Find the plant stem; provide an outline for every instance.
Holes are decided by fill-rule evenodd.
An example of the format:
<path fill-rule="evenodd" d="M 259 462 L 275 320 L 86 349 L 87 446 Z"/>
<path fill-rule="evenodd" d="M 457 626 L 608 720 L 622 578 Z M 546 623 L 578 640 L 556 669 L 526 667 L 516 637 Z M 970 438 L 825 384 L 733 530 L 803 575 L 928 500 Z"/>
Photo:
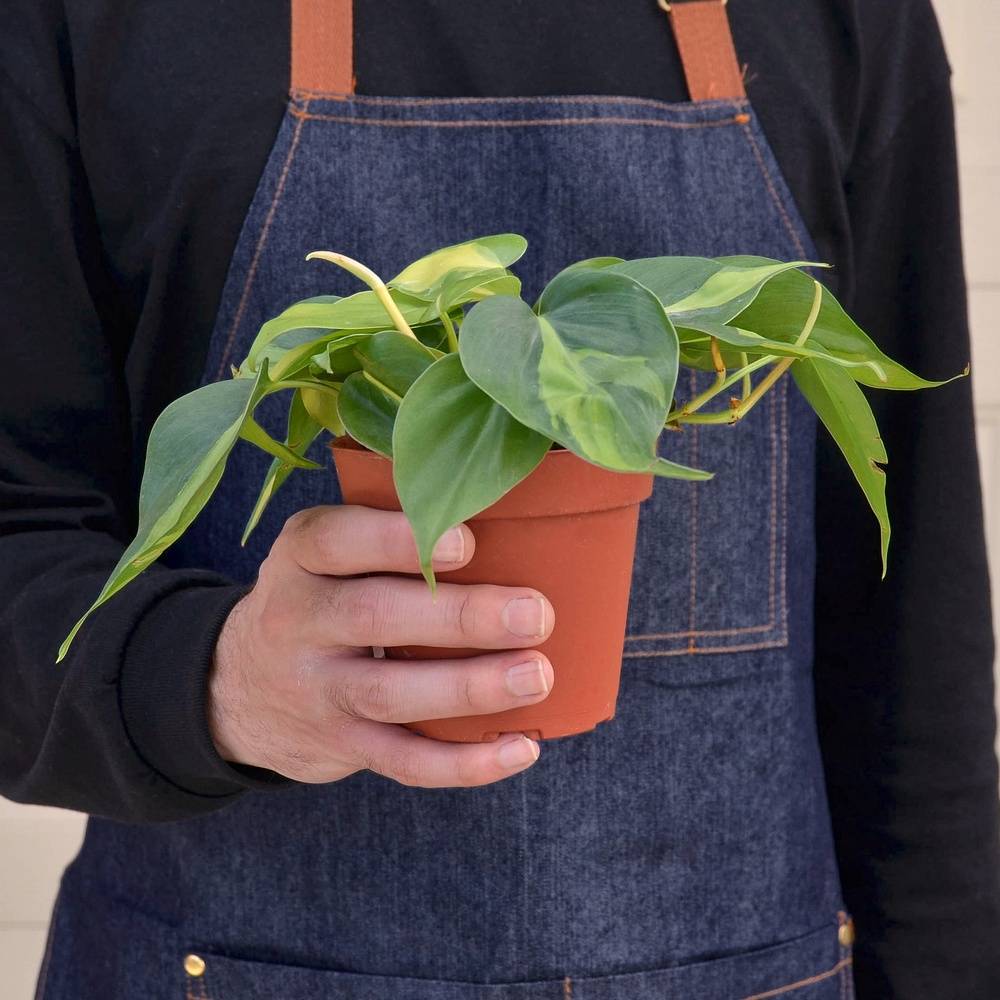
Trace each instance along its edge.
<path fill-rule="evenodd" d="M 365 369 L 362 374 L 364 378 L 398 403 L 402 403 L 402 397 L 400 396 L 372 375 Z"/>
<path fill-rule="evenodd" d="M 701 417 L 698 421 L 688 419 L 697 410 L 715 396 L 740 380 L 748 380 L 751 373 L 778 360 L 775 356 L 769 355 L 757 359 L 726 377 L 721 383 L 717 381 L 707 390 L 668 416 L 666 423 L 685 422 L 705 422 Z M 723 413 L 722 416 L 728 417 L 728 413 Z"/>
<path fill-rule="evenodd" d="M 746 370 L 749 364 L 747 354 L 741 351 L 740 356 L 742 368 L 744 371 L 743 377 L 742 396 L 744 401 L 752 390 L 752 384 L 749 371 Z"/>
<path fill-rule="evenodd" d="M 340 266 L 369 285 L 392 320 L 399 332 L 416 340 L 418 339 L 408 324 L 391 296 L 388 288 L 378 275 L 361 263 L 345 255 L 330 251 L 313 251 L 306 256 L 306 260 L 322 259 Z"/>
<path fill-rule="evenodd" d="M 722 385 L 715 384 L 709 393 L 704 393 L 678 412 L 673 419 L 675 423 L 717 424 L 734 423 L 743 418 L 770 389 L 797 359 L 793 357 L 783 357 L 752 391 L 746 394 L 751 369 L 778 360 L 773 356 L 768 356 L 751 365 L 745 365 L 742 371 L 726 380 Z M 702 396 L 710 398 L 741 376 L 744 380 L 744 394 L 742 399 L 731 401 L 730 410 L 707 414 L 699 414 L 692 412 L 706 401 Z M 794 343 L 796 347 L 802 346 L 814 329 L 822 305 L 823 285 L 814 280 L 815 290 L 810 312 L 803 327 Z M 698 406 L 691 407 L 697 401 Z"/>
<path fill-rule="evenodd" d="M 445 328 L 448 340 L 449 349 L 451 353 L 457 353 L 459 349 L 458 339 L 455 327 L 451 318 L 446 311 L 442 311 L 439 315 Z"/>

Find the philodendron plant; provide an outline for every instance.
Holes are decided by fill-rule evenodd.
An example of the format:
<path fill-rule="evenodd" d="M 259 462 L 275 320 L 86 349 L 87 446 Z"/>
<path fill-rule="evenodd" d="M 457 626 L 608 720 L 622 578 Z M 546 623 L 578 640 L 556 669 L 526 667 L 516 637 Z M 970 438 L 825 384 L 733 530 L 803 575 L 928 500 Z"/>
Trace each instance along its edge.
<path fill-rule="evenodd" d="M 294 469 L 319 469 L 305 454 L 319 433 L 344 434 L 392 460 L 397 493 L 415 534 L 423 573 L 432 587 L 431 552 L 445 530 L 485 509 L 531 473 L 554 444 L 608 470 L 693 480 L 709 479 L 712 473 L 676 464 L 656 455 L 660 433 L 689 424 L 737 424 L 788 370 L 841 449 L 879 522 L 884 575 L 890 531 L 885 496 L 885 451 L 870 407 L 860 387 L 913 390 L 942 384 L 921 379 L 887 357 L 804 268 L 828 265 L 803 261 L 782 262 L 755 256 L 622 258 L 602 257 L 579 261 L 552 277 L 534 306 L 520 298 L 520 282 L 510 268 L 527 250 L 523 237 L 504 233 L 445 247 L 411 264 L 388 282 L 343 254 L 319 251 L 308 255 L 347 269 L 370 287 L 348 297 L 322 296 L 298 302 L 264 324 L 232 378 L 201 387 L 169 404 L 152 428 L 140 494 L 138 531 L 101 592 L 58 650 L 61 660 L 86 617 L 155 561 L 191 524 L 218 484 L 237 439 L 249 441 L 274 457 L 244 531 L 244 543 L 275 492 Z M 253 418 L 263 397 L 282 390 L 290 394 L 285 442 L 275 440 Z M 689 400 L 675 397 L 681 366 L 715 372 L 712 386 Z"/>

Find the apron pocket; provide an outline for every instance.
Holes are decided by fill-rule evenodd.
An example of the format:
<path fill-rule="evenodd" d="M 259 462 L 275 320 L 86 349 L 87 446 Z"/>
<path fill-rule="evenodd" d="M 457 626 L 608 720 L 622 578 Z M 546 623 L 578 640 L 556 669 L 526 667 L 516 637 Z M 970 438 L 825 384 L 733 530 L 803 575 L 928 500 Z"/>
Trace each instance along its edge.
<path fill-rule="evenodd" d="M 669 996 L 691 1000 L 762 1000 L 773 997 L 787 997 L 791 1000 L 846 1000 L 851 996 L 850 951 L 838 941 L 838 925 L 832 924 L 806 936 L 768 948 L 719 959 L 651 971 L 575 979 L 571 975 L 555 979 L 522 983 L 484 984 L 331 971 L 233 958 L 197 949 L 184 958 L 184 965 L 195 973 L 185 975 L 184 1000 L 663 1000 Z"/>
<path fill-rule="evenodd" d="M 790 476 L 790 411 L 798 403 L 786 378 L 736 426 L 687 426 L 683 432 L 661 435 L 661 453 L 671 459 L 716 473 L 712 480 L 698 483 L 658 478 L 651 498 L 642 504 L 625 650 L 625 658 L 684 656 L 691 653 L 745 652 L 788 645 L 787 574 L 789 494 L 808 488 L 803 477 Z M 711 377 L 700 373 L 679 396 L 685 398 L 712 382 Z M 810 498 L 795 496 L 791 508 L 797 509 Z"/>

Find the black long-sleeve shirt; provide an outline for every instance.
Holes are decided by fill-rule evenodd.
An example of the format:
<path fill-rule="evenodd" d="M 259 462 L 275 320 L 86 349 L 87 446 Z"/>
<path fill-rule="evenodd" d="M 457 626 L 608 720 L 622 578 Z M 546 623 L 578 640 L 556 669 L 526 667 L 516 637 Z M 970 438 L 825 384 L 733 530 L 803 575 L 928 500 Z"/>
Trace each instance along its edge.
<path fill-rule="evenodd" d="M 284 110 L 288 78 L 288 3 L 277 0 L 174 0 L 169 4 L 135 4 L 121 0 L 6 0 L 0 26 L 0 586 L 0 793 L 137 822 L 182 818 L 222 807 L 247 789 L 276 783 L 269 773 L 231 767 L 215 753 L 205 719 L 206 682 L 217 632 L 242 589 L 216 573 L 152 568 L 94 616 L 61 665 L 54 665 L 56 646 L 99 589 L 133 532 L 145 437 L 163 406 L 198 383 L 230 254 Z M 860 998 L 996 1000 L 1000 993 L 1000 870 L 989 597 L 969 380 L 925 393 L 872 394 L 889 453 L 889 504 L 895 530 L 889 577 L 880 583 L 874 523 L 842 459 L 823 433 L 818 453 L 816 682 L 818 715 L 845 898 L 858 923 L 856 970 Z M 888 353 L 929 378 L 953 375 L 969 358 L 949 68 L 928 0 L 737 0 L 727 7 L 753 103 L 844 304 Z M 357 0 L 355 34 L 359 93 L 430 96 L 601 93 L 687 100 L 680 64 L 665 17 L 653 0 L 543 2 L 539 0 Z"/>

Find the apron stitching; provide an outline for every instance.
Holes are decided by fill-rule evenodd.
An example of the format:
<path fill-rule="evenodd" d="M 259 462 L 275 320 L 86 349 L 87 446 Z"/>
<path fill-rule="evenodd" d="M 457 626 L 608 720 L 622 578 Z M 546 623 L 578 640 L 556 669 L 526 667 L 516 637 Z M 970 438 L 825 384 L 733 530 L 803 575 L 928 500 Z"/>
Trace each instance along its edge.
<path fill-rule="evenodd" d="M 285 189 L 287 180 L 300 140 L 305 118 L 299 117 L 294 130 L 288 152 L 279 177 L 272 201 L 265 218 L 245 280 L 237 310 L 230 328 L 216 375 L 217 380 L 223 377 L 238 331 L 248 303 L 250 294 L 269 231 Z"/>
<path fill-rule="evenodd" d="M 768 606 L 770 623 L 774 623 L 776 619 L 776 599 L 774 582 L 776 578 L 777 544 L 777 506 L 779 502 L 778 491 L 777 447 L 778 437 L 777 418 L 775 401 L 773 396 L 769 408 L 769 425 L 772 445 L 771 449 L 770 476 L 770 515 L 769 519 L 770 537 L 769 577 L 772 582 L 769 592 L 769 601 Z"/>
<path fill-rule="evenodd" d="M 743 122 L 743 130 L 772 199 L 787 230 L 792 238 L 801 258 L 806 258 L 806 251 L 795 227 L 792 222 L 784 203 L 779 195 L 770 172 L 750 127 L 749 123 Z"/>
<path fill-rule="evenodd" d="M 691 558 L 689 588 L 690 603 L 689 608 L 689 628 L 688 651 L 693 652 L 697 645 L 695 637 L 697 598 L 697 559 L 698 537 L 698 483 L 692 482 L 690 487 L 691 497 L 691 514 L 690 523 L 691 545 Z M 691 467 L 698 467 L 698 429 L 695 425 L 691 430 L 691 444 L 689 460 Z M 689 380 L 689 390 L 693 398 L 697 391 L 697 375 L 692 369 Z"/>
<path fill-rule="evenodd" d="M 415 119 L 411 120 L 381 119 L 310 113 L 291 107 L 288 113 L 302 120 L 320 120 L 347 124 L 386 127 L 469 128 L 488 127 L 511 128 L 535 126 L 547 126 L 570 125 L 583 126 L 592 125 L 645 126 L 678 129 L 696 129 L 745 124 L 740 116 L 706 122 L 671 122 L 655 119 L 631 118 L 614 116 L 577 118 L 523 119 L 518 120 L 490 119 L 472 121 L 458 120 Z"/>
<path fill-rule="evenodd" d="M 692 637 L 714 637 L 764 632 L 772 630 L 776 622 L 772 619 L 766 623 L 752 626 L 701 630 L 693 629 L 664 633 L 646 633 L 625 636 L 628 640 L 639 641 L 646 641 L 668 639 L 682 639 Z"/>
<path fill-rule="evenodd" d="M 836 965 L 822 973 L 761 993 L 742 998 L 742 1000 L 765 1000 L 792 992 L 824 981 L 840 974 L 853 963 L 851 958 L 845 958 L 838 961 Z"/>
<path fill-rule="evenodd" d="M 749 103 L 744 99 L 715 99 L 697 102 L 670 102 L 632 96 L 594 95 L 505 96 L 461 97 L 401 97 L 366 95 L 349 95 L 300 89 L 293 89 L 290 93 L 291 98 L 309 101 L 316 99 L 347 103 L 363 103 L 376 105 L 419 106 L 486 104 L 549 103 L 598 104 L 628 104 L 693 112 L 706 107 L 722 107 L 745 108 Z"/>
<path fill-rule="evenodd" d="M 562 985 L 562 992 L 563 1000 L 572 1000 L 573 992 L 571 977 L 567 975 L 564 979 Z"/>
<path fill-rule="evenodd" d="M 626 640 L 639 641 L 737 635 L 768 631 L 774 628 L 777 622 L 776 610 L 776 591 L 780 585 L 782 596 L 782 627 L 787 628 L 787 602 L 783 599 L 786 582 L 787 550 L 782 554 L 780 584 L 776 575 L 778 540 L 778 505 L 781 504 L 781 524 L 783 528 L 787 525 L 788 441 L 787 406 L 787 380 L 783 380 L 776 396 L 780 397 L 781 417 L 780 439 L 777 423 L 778 402 L 773 396 L 768 404 L 770 413 L 771 467 L 770 551 L 769 556 L 769 622 L 760 625 L 708 630 L 698 630 L 694 628 L 695 585 L 692 581 L 690 630 L 661 633 L 627 634 Z M 782 496 L 778 497 L 778 440 L 783 443 L 781 472 Z M 689 463 L 697 466 L 697 427 L 692 436 L 693 447 L 689 456 Z M 692 534 L 696 536 L 697 500 L 693 497 Z M 677 652 L 694 652 L 695 648 L 692 640 L 687 649 Z M 692 555 L 692 575 L 697 571 Z M 691 484 L 694 493 L 697 484 Z M 720 651 L 717 646 L 710 651 Z M 697 541 L 693 536 L 693 546 Z"/>
<path fill-rule="evenodd" d="M 662 657 L 696 655 L 706 655 L 783 648 L 788 645 L 787 636 L 782 638 L 755 643 L 737 644 L 721 646 L 697 646 L 692 648 L 686 647 L 669 650 L 645 651 L 630 651 L 622 654 L 623 659 L 628 658 L 642 659 L 648 657 Z"/>
<path fill-rule="evenodd" d="M 789 456 L 788 405 L 788 389 L 790 376 L 785 374 L 780 394 L 781 418 L 781 439 L 783 443 L 782 466 L 781 521 L 783 539 L 783 544 L 781 548 L 781 567 L 780 588 L 781 610 L 781 626 L 786 642 L 788 638 L 788 603 L 787 592 L 788 536 L 788 506 Z"/>

